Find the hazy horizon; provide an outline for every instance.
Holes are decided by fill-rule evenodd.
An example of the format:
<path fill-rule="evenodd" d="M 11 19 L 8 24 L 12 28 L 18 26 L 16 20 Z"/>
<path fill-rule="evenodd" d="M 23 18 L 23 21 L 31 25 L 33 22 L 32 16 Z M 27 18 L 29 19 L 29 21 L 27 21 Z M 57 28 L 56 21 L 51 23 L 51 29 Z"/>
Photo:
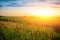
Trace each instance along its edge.
<path fill-rule="evenodd" d="M 60 16 L 60 0 L 0 0 L 0 16 L 38 16 L 40 14 L 36 15 L 38 12 L 34 13 L 36 12 L 32 13 L 34 12 L 31 13 L 32 10 L 36 10 L 34 11 L 39 10 L 41 11 L 41 6 L 43 8 L 47 8 L 43 10 L 46 10 L 48 8 L 52 9 L 49 11 L 53 10 L 54 12 L 52 16 Z M 49 15 L 49 12 L 48 13 Z"/>

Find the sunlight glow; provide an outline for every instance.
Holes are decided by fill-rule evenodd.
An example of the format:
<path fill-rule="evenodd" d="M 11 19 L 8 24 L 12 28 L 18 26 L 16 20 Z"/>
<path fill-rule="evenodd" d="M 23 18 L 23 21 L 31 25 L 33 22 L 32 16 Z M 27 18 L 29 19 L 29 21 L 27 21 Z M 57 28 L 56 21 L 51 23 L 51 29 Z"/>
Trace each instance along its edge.
<path fill-rule="evenodd" d="M 51 8 L 41 8 L 39 9 L 35 9 L 30 11 L 30 14 L 37 16 L 45 16 L 43 17 L 48 16 L 53 16 L 55 12 L 56 11 Z"/>

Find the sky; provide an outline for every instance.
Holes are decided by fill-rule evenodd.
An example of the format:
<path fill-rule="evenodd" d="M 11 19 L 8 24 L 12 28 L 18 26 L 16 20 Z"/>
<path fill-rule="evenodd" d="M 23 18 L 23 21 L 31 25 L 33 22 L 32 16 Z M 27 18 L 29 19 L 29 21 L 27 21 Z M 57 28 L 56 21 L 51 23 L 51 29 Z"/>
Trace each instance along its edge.
<path fill-rule="evenodd" d="M 26 15 L 30 15 L 29 12 L 29 11 L 38 9 L 42 7 L 48 8 L 49 7 L 55 10 L 56 11 L 58 12 L 54 14 L 57 16 L 60 16 L 60 0 L 0 0 L 0 15 L 5 16 L 14 16 L 18 15 L 16 16 Z"/>

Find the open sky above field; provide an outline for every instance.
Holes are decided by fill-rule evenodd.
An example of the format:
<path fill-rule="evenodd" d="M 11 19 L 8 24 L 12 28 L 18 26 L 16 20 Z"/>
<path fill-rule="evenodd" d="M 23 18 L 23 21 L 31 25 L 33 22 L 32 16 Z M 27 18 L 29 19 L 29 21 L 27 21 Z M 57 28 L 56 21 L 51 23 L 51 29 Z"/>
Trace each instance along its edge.
<path fill-rule="evenodd" d="M 39 16 L 48 16 L 46 15 L 51 16 L 60 16 L 60 0 L 0 0 L 0 15 L 5 16 L 21 16 L 30 15 L 34 15 L 37 16 L 35 15 Z M 45 15 L 43 15 L 43 14 L 44 14 Z"/>

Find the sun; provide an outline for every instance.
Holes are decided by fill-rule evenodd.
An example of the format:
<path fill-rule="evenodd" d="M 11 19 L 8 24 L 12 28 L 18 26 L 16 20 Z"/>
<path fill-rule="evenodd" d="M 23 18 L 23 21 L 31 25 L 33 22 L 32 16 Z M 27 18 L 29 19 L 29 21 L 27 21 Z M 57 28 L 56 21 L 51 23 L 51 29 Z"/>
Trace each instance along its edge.
<path fill-rule="evenodd" d="M 45 16 L 43 17 L 49 16 L 53 16 L 53 15 L 55 11 L 51 8 L 42 8 L 38 9 L 34 9 L 30 11 L 30 14 L 37 16 Z"/>

